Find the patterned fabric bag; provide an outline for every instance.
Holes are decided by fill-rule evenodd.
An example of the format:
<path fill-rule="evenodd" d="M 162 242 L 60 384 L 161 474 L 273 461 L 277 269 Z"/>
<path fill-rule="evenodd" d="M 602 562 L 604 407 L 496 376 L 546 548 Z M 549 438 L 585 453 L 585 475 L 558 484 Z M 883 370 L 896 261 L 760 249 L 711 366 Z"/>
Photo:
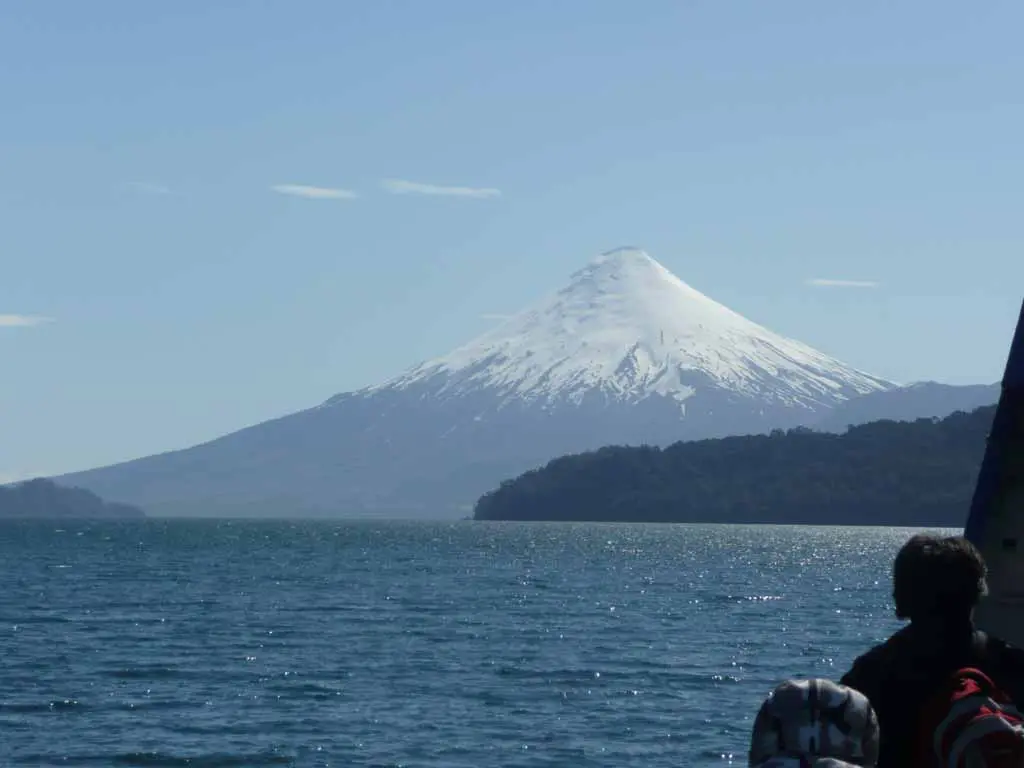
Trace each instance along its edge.
<path fill-rule="evenodd" d="M 754 723 L 748 765 L 758 768 L 840 768 L 844 766 L 875 766 L 878 757 L 879 735 L 877 718 L 866 697 L 851 688 L 823 679 L 785 681 L 768 696 L 760 709 Z"/>

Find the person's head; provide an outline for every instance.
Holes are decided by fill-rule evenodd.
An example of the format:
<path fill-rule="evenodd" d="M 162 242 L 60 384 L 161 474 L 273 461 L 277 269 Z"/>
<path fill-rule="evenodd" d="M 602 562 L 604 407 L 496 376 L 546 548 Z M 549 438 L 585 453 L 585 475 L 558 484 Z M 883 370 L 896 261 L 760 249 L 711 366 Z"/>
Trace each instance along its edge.
<path fill-rule="evenodd" d="M 983 558 L 975 546 L 961 536 L 947 537 L 919 534 L 911 538 L 900 550 L 895 559 L 893 569 L 893 595 L 897 618 L 913 620 L 956 620 L 969 618 L 981 597 L 987 594 L 986 567 Z"/>
<path fill-rule="evenodd" d="M 749 766 L 759 768 L 782 768 L 809 764 L 817 768 L 835 768 L 855 766 L 876 766 L 879 747 L 879 730 L 876 716 L 867 698 L 856 690 L 824 679 L 786 680 L 772 691 L 760 708 L 754 723 L 749 754 Z"/>

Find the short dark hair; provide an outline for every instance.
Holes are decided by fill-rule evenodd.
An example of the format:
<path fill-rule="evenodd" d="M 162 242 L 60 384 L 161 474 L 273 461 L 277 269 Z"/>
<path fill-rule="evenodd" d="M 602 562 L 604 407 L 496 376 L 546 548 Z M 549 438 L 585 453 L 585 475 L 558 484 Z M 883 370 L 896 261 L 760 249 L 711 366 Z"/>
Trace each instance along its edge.
<path fill-rule="evenodd" d="M 895 558 L 893 570 L 893 593 L 897 618 L 901 619 L 936 618 L 960 619 L 968 617 L 980 598 L 987 593 L 985 561 L 977 548 L 962 536 L 941 537 L 919 533 L 905 543 Z"/>

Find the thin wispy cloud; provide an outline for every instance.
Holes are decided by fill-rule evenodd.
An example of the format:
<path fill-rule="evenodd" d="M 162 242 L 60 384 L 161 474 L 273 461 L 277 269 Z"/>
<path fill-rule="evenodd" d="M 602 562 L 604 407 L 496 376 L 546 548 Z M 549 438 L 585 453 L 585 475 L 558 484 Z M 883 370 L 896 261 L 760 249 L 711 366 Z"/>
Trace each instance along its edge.
<path fill-rule="evenodd" d="M 486 313 L 482 315 L 481 314 L 481 318 L 488 321 L 494 321 L 496 322 L 505 321 L 510 319 L 514 316 L 510 314 L 492 313 Z"/>
<path fill-rule="evenodd" d="M 394 194 L 413 194 L 433 196 L 445 196 L 481 199 L 501 196 L 500 190 L 493 188 L 487 188 L 460 186 L 446 186 L 422 183 L 405 180 L 389 179 L 381 181 L 381 186 L 386 190 Z"/>
<path fill-rule="evenodd" d="M 273 191 L 286 195 L 309 199 L 357 199 L 357 194 L 353 191 L 344 189 L 294 184 L 281 184 L 272 186 Z"/>
<path fill-rule="evenodd" d="M 141 194 L 156 195 L 168 195 L 172 193 L 171 189 L 167 186 L 159 183 L 142 181 L 133 181 L 126 184 L 127 187 Z"/>
<path fill-rule="evenodd" d="M 52 322 L 52 318 L 40 316 L 17 314 L 0 314 L 0 327 L 32 327 Z"/>
<path fill-rule="evenodd" d="M 875 288 L 879 286 L 879 283 L 875 281 L 843 279 L 817 278 L 805 280 L 807 285 L 818 287 L 838 287 L 861 288 Z"/>

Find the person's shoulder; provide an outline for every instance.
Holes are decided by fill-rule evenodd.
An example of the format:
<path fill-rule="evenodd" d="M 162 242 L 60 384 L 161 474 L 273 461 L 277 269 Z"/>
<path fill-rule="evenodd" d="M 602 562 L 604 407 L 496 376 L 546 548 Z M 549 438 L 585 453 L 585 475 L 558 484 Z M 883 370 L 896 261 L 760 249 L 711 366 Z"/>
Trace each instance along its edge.
<path fill-rule="evenodd" d="M 1015 673 L 1024 673 L 1024 649 L 1017 646 L 999 637 L 988 634 L 986 638 L 988 651 L 995 654 L 1001 667 Z"/>
<path fill-rule="evenodd" d="M 892 637 L 875 645 L 865 652 L 854 659 L 852 665 L 852 670 L 863 672 L 868 670 L 872 670 L 886 663 L 892 654 Z"/>
<path fill-rule="evenodd" d="M 998 637 L 987 635 L 985 647 L 987 662 L 983 662 L 983 669 L 991 675 L 995 683 L 1006 691 L 1018 706 L 1024 706 L 1024 649 L 1014 645 Z"/>
<path fill-rule="evenodd" d="M 883 641 L 879 643 L 857 658 L 866 665 L 885 664 L 897 659 L 906 652 L 912 641 L 909 625 L 902 628 Z"/>
<path fill-rule="evenodd" d="M 885 679 L 890 676 L 894 666 L 899 664 L 906 646 L 906 627 L 874 646 L 867 651 L 854 659 L 850 671 L 839 680 L 842 684 L 870 695 L 874 693 L 873 689 Z"/>

